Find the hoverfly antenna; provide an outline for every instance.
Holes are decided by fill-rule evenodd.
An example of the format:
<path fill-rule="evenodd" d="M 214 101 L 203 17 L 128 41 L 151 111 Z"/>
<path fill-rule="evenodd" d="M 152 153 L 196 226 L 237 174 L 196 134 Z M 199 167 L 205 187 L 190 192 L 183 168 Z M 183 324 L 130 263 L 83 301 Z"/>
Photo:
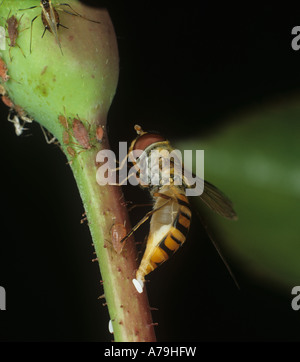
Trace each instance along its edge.
<path fill-rule="evenodd" d="M 136 125 L 135 124 L 134 128 L 138 135 L 140 135 L 144 133 L 144 132 L 141 127 L 142 126 Z"/>

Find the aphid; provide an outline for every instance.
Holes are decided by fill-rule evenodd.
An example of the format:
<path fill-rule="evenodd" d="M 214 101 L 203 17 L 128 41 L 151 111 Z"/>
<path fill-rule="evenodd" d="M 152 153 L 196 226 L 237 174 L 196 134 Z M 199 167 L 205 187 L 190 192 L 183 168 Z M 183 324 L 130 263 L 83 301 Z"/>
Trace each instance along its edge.
<path fill-rule="evenodd" d="M 72 126 L 73 134 L 77 141 L 83 148 L 87 150 L 91 149 L 91 146 L 87 129 L 85 127 L 81 121 L 81 120 L 74 118 L 72 124 Z"/>
<path fill-rule="evenodd" d="M 59 121 L 66 131 L 68 128 L 68 122 L 66 117 L 62 115 L 61 115 L 58 117 Z"/>
<path fill-rule="evenodd" d="M 6 96 L 6 91 L 4 87 L 0 84 L 0 95 L 4 96 L 5 94 Z"/>
<path fill-rule="evenodd" d="M 150 230 L 147 240 L 146 249 L 138 269 L 133 283 L 139 293 L 143 292 L 143 284 L 146 276 L 173 255 L 185 241 L 190 227 L 192 213 L 189 201 L 185 193 L 186 189 L 192 187 L 181 173 L 182 181 L 181 185 L 177 185 L 174 181 L 178 175 L 178 170 L 174 165 L 174 160 L 169 158 L 169 168 L 163 167 L 163 163 L 159 162 L 159 169 L 154 170 L 159 176 L 159 180 L 164 180 L 167 174 L 169 177 L 169 184 L 158 183 L 154 185 L 150 183 L 146 184 L 140 184 L 141 187 L 148 188 L 154 202 L 153 209 L 144 216 L 136 226 L 125 236 L 121 242 L 124 242 L 144 222 L 151 217 Z M 144 132 L 139 125 L 134 127 L 138 135 L 129 148 L 129 155 L 136 150 L 144 151 L 144 155 L 148 158 L 153 150 L 161 151 L 166 150 L 170 152 L 174 150 L 169 141 L 159 134 Z M 236 214 L 233 209 L 231 201 L 214 186 L 206 181 L 204 181 L 204 191 L 200 197 L 207 206 L 217 213 L 229 219 L 236 219 Z M 141 169 L 141 158 L 131 158 L 131 161 L 136 168 Z"/>
<path fill-rule="evenodd" d="M 7 69 L 8 71 L 6 64 L 3 60 L 4 59 L 0 58 L 0 76 L 4 82 L 7 82 L 10 78 L 7 74 Z"/>
<path fill-rule="evenodd" d="M 75 157 L 76 156 L 76 152 L 72 147 L 68 146 L 67 149 L 67 151 L 71 157 Z"/>
<path fill-rule="evenodd" d="M 45 74 L 48 68 L 48 65 L 44 66 L 44 67 L 41 72 L 40 74 L 43 75 Z"/>
<path fill-rule="evenodd" d="M 12 108 L 11 111 L 9 113 L 7 120 L 12 123 L 14 124 L 15 132 L 17 136 L 20 136 L 23 132 L 24 130 L 28 130 L 28 128 L 24 128 L 26 122 L 22 122 L 24 123 L 21 125 L 20 120 L 18 116 Z M 13 113 L 13 118 L 11 118 L 11 117 Z"/>
<path fill-rule="evenodd" d="M 2 101 L 6 106 L 10 108 L 14 108 L 14 105 L 10 98 L 6 95 L 2 95 L 1 100 L 2 98 Z"/>
<path fill-rule="evenodd" d="M 64 131 L 63 134 L 63 143 L 65 144 L 69 144 L 70 140 L 70 137 L 68 132 L 66 131 Z"/>
<path fill-rule="evenodd" d="M 16 135 L 19 136 L 22 134 L 24 130 L 28 130 L 28 129 L 24 127 L 26 123 L 32 123 L 33 119 L 28 117 L 27 116 L 24 110 L 19 106 L 14 104 L 11 99 L 7 95 L 4 87 L 0 85 L 0 94 L 2 94 L 1 98 L 3 102 L 6 106 L 10 108 L 9 113 L 7 120 L 10 122 L 14 124 L 15 130 Z M 24 122 L 21 126 L 20 119 Z"/>
<path fill-rule="evenodd" d="M 97 141 L 101 143 L 103 138 L 104 132 L 104 126 L 99 125 L 96 130 L 96 137 Z"/>
<path fill-rule="evenodd" d="M 68 144 L 74 144 L 75 146 L 79 146 L 85 150 L 88 150 L 92 148 L 92 146 L 90 142 L 88 131 L 82 122 L 79 118 L 74 118 L 71 122 L 69 121 L 68 120 L 66 115 L 59 115 L 58 119 L 60 123 L 63 127 L 64 128 L 62 138 L 63 143 L 67 145 Z M 72 136 L 76 139 L 77 143 L 75 142 L 71 142 L 70 140 L 70 136 Z M 72 156 L 76 156 L 76 153 L 72 148 L 74 155 L 69 152 Z M 69 123 L 70 123 L 71 127 L 69 127 Z M 72 134 L 70 134 L 71 132 L 72 130 Z"/>
<path fill-rule="evenodd" d="M 8 35 L 10 40 L 9 49 L 9 55 L 11 60 L 12 60 L 11 53 L 11 48 L 17 46 L 21 51 L 21 52 L 25 58 L 27 58 L 26 57 L 23 51 L 20 46 L 16 42 L 19 35 L 19 31 L 18 29 L 22 18 L 24 14 L 20 17 L 19 21 L 14 15 L 10 17 L 6 20 Z M 25 30 L 24 28 L 22 31 Z"/>
<path fill-rule="evenodd" d="M 119 223 L 117 223 L 113 225 L 111 229 L 111 236 L 112 244 L 116 252 L 119 253 L 122 251 L 123 247 L 123 243 L 121 242 L 126 235 L 127 233 L 126 228 L 123 224 Z"/>
<path fill-rule="evenodd" d="M 30 52 L 31 54 L 32 34 L 32 30 L 33 22 L 38 18 L 36 17 L 41 16 L 44 27 L 44 31 L 42 35 L 42 38 L 47 30 L 53 34 L 59 47 L 62 54 L 63 55 L 61 44 L 59 39 L 57 29 L 58 31 L 59 26 L 63 27 L 67 29 L 67 27 L 63 26 L 60 22 L 58 11 L 62 11 L 66 13 L 74 16 L 78 16 L 86 20 L 96 23 L 100 23 L 100 22 L 89 19 L 81 15 L 73 9 L 70 5 L 66 3 L 62 3 L 58 4 L 54 7 L 51 0 L 40 0 L 40 6 L 42 10 L 41 14 L 34 17 L 31 22 L 30 48 Z M 73 12 L 68 11 L 62 8 L 58 8 L 58 6 L 66 6 L 72 10 Z M 36 8 L 39 6 L 33 6 L 26 9 L 18 9 L 21 10 L 27 10 Z"/>
<path fill-rule="evenodd" d="M 33 122 L 33 118 L 29 117 L 25 111 L 24 112 L 23 108 L 18 105 L 16 105 L 15 104 L 14 109 L 19 117 L 26 123 L 31 123 Z"/>

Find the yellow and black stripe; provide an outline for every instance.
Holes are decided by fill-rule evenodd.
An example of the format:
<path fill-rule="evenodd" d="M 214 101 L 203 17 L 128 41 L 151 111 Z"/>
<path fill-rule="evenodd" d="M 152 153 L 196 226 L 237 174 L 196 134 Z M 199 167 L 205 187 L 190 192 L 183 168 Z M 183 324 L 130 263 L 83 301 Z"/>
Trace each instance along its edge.
<path fill-rule="evenodd" d="M 177 201 L 180 206 L 176 217 L 172 226 L 167 234 L 159 243 L 153 253 L 150 259 L 150 262 L 155 268 L 171 257 L 179 248 L 185 242 L 189 229 L 191 222 L 191 216 L 192 214 L 188 200 L 185 195 L 179 194 L 175 196 Z"/>

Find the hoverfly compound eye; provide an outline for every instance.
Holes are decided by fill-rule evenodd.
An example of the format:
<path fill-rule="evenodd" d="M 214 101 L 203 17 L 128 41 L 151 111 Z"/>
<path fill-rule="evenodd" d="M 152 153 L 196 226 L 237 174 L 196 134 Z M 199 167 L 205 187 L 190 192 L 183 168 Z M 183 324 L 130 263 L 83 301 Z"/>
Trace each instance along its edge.
<path fill-rule="evenodd" d="M 143 151 L 149 146 L 153 144 L 153 143 L 162 142 L 166 140 L 164 137 L 159 134 L 151 133 L 144 133 L 143 135 L 139 136 L 136 140 L 133 150 L 139 150 Z"/>

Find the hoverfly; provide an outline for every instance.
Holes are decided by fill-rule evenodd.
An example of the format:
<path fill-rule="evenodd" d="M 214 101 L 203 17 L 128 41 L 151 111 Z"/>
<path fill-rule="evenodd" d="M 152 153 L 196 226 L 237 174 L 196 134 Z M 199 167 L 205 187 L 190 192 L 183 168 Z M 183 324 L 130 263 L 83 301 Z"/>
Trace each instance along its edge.
<path fill-rule="evenodd" d="M 187 180 L 183 178 L 181 185 L 176 184 L 175 180 L 178 175 L 173 161 L 169 160 L 170 169 L 165 169 L 160 162 L 159 167 L 156 171 L 159 175 L 159 180 L 163 180 L 165 172 L 170 175 L 168 184 L 140 184 L 141 187 L 148 188 L 154 202 L 153 209 L 144 216 L 121 241 L 123 242 L 134 233 L 141 224 L 151 217 L 150 228 L 145 251 L 133 282 L 138 292 L 142 293 L 145 276 L 155 269 L 174 254 L 185 241 L 190 227 L 192 213 L 190 204 L 185 192 L 191 186 Z M 169 141 L 159 134 L 143 131 L 140 126 L 136 125 L 135 128 L 137 136 L 132 142 L 129 149 L 129 157 L 134 151 L 138 150 L 142 151 L 146 158 L 150 157 L 150 153 L 154 150 L 174 150 Z M 204 180 L 204 190 L 200 197 L 207 206 L 220 215 L 229 219 L 236 219 L 237 217 L 230 200 L 220 191 L 215 186 Z M 131 161 L 135 167 L 141 169 L 140 165 L 141 159 L 137 158 L 131 157 Z"/>
<path fill-rule="evenodd" d="M 59 39 L 57 29 L 58 31 L 59 26 L 63 27 L 67 29 L 67 27 L 63 26 L 60 22 L 58 11 L 62 11 L 66 13 L 74 16 L 78 16 L 86 20 L 96 23 L 100 24 L 101 22 L 89 19 L 80 14 L 73 9 L 70 5 L 66 3 L 62 3 L 58 4 L 54 7 L 51 0 L 40 0 L 40 6 L 42 10 L 41 14 L 34 17 L 31 22 L 30 46 L 30 54 L 32 47 L 32 30 L 33 22 L 38 18 L 36 17 L 41 16 L 44 27 L 44 31 L 42 35 L 42 39 L 47 30 L 53 34 L 59 47 L 62 54 L 63 55 L 61 44 Z M 68 11 L 62 8 L 58 8 L 58 6 L 65 6 L 71 9 L 72 11 Z M 33 6 L 25 9 L 19 9 L 19 11 L 33 9 L 39 6 Z"/>

